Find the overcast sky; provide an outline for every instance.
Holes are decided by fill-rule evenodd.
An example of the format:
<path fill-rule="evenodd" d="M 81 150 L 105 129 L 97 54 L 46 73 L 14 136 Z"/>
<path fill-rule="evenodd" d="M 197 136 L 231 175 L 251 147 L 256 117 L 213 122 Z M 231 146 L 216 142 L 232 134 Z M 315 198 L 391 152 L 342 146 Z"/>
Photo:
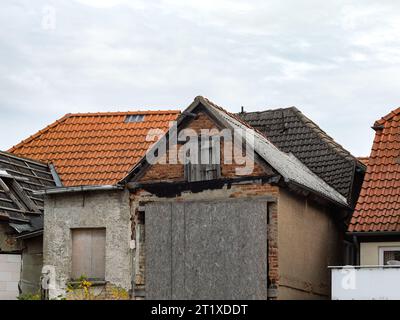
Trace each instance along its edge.
<path fill-rule="evenodd" d="M 400 105 L 400 1 L 338 0 L 332 1 L 304 0 L 153 0 L 149 1 L 135 0 L 2 0 L 0 7 L 0 149 L 5 150 L 69 112 L 84 112 L 150 109 L 182 109 L 188 106 L 196 95 L 202 95 L 233 112 L 239 111 L 241 106 L 250 111 L 279 107 L 296 106 L 356 156 L 369 155 L 373 136 L 372 123 Z"/>

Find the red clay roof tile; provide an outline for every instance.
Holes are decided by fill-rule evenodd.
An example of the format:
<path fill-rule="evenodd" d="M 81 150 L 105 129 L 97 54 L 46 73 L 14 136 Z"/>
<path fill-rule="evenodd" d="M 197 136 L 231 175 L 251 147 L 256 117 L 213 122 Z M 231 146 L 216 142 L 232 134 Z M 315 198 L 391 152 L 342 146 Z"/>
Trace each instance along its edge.
<path fill-rule="evenodd" d="M 370 156 L 367 161 L 368 167 L 359 199 L 348 230 L 351 232 L 385 232 L 400 231 L 400 124 L 400 107 L 379 120 L 375 124 L 376 133 Z"/>
<path fill-rule="evenodd" d="M 89 113 L 68 114 L 22 142 L 10 149 L 11 153 L 44 162 L 50 162 L 54 164 L 62 181 L 65 186 L 92 185 L 112 185 L 121 180 L 144 155 L 151 143 L 146 141 L 147 130 L 154 129 L 168 130 L 170 121 L 176 120 L 180 112 L 176 110 L 166 111 L 145 111 Z M 142 122 L 125 123 L 127 115 L 145 115 Z"/>

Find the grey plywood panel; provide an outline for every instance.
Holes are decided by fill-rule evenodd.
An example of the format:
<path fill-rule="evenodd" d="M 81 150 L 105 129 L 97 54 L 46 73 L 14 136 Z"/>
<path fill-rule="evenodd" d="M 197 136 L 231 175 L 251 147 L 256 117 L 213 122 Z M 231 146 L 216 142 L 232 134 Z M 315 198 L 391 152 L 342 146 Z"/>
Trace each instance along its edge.
<path fill-rule="evenodd" d="M 172 230 L 171 239 L 171 257 L 172 261 L 171 270 L 171 298 L 174 300 L 182 300 L 186 298 L 185 293 L 182 289 L 185 285 L 185 276 L 184 278 L 185 269 L 185 207 L 184 203 L 178 203 L 171 205 L 171 232 Z"/>
<path fill-rule="evenodd" d="M 198 201 L 178 203 L 164 203 L 150 204 L 146 206 L 146 244 L 147 250 L 146 279 L 146 298 L 158 299 L 267 299 L 267 206 L 265 201 L 244 200 L 242 201 Z"/>
<path fill-rule="evenodd" d="M 240 249 L 238 253 L 238 261 L 241 261 L 237 279 L 237 285 L 241 288 L 240 295 L 246 297 L 246 299 L 265 299 L 267 296 L 267 260 L 268 262 L 267 249 L 267 203 L 263 202 L 249 203 L 244 209 L 250 210 L 251 214 L 246 215 L 242 213 L 239 217 L 240 232 L 242 235 L 242 239 L 240 242 Z"/>
<path fill-rule="evenodd" d="M 168 300 L 172 299 L 171 291 L 172 293 L 171 280 L 172 275 L 171 258 L 171 240 L 172 236 L 171 227 L 171 203 L 152 203 L 146 205 L 146 238 L 145 242 L 146 250 L 146 274 L 145 278 L 146 284 L 146 295 L 147 299 L 154 300 L 152 299 Z"/>

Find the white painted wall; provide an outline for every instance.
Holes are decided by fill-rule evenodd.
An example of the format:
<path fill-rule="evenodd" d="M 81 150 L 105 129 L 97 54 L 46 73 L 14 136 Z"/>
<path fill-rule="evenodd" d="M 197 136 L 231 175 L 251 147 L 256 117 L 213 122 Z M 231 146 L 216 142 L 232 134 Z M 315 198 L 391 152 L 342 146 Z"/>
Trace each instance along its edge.
<path fill-rule="evenodd" d="M 360 268 L 354 267 L 340 267 L 332 269 L 332 300 L 400 300 L 400 267 L 395 267 L 369 266 Z"/>
<path fill-rule="evenodd" d="M 365 242 L 360 244 L 360 265 L 365 266 L 375 266 L 380 264 L 379 259 L 379 252 L 380 248 L 395 247 L 400 247 L 400 242 Z"/>
<path fill-rule="evenodd" d="M 0 300 L 15 300 L 19 294 L 18 288 L 18 284 L 20 279 L 21 265 L 21 256 L 13 254 L 0 254 Z"/>

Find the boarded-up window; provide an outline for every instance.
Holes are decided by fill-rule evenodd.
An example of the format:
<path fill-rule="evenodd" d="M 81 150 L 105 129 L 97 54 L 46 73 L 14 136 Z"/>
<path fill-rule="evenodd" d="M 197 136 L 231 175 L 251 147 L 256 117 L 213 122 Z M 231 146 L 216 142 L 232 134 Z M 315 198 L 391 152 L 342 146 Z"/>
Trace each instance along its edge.
<path fill-rule="evenodd" d="M 72 279 L 78 279 L 83 275 L 92 280 L 105 280 L 105 251 L 106 229 L 72 229 Z"/>
<path fill-rule="evenodd" d="M 219 139 L 215 139 L 212 137 L 204 138 L 204 137 L 199 140 L 198 146 L 198 150 L 197 159 L 196 163 L 188 163 L 185 167 L 185 174 L 186 180 L 190 182 L 210 180 L 216 179 L 220 177 L 220 146 Z"/>

